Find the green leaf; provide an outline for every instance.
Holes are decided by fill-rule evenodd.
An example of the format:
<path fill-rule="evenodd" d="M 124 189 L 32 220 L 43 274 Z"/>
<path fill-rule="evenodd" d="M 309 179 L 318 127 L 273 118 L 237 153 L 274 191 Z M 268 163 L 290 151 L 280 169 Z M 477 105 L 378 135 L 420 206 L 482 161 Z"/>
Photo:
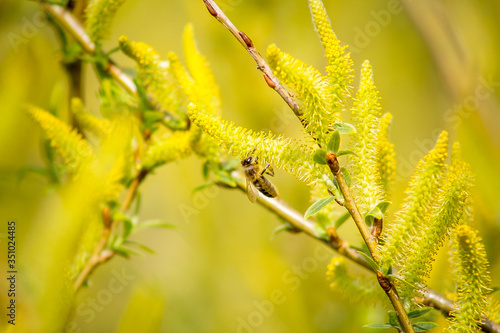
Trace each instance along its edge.
<path fill-rule="evenodd" d="M 106 57 L 108 57 L 117 52 L 121 50 L 120 46 L 116 46 L 116 47 L 112 49 L 107 52 L 106 53 Z"/>
<path fill-rule="evenodd" d="M 222 162 L 221 167 L 221 169 L 225 171 L 230 172 L 234 171 L 240 163 L 240 162 L 234 159 L 230 159 L 230 160 Z"/>
<path fill-rule="evenodd" d="M 327 164 L 326 159 L 326 151 L 323 149 L 318 149 L 315 153 L 313 157 L 313 160 L 317 163 L 322 165 L 326 165 Z"/>
<path fill-rule="evenodd" d="M 142 114 L 144 114 L 144 123 L 146 128 L 152 128 L 154 124 L 160 121 L 164 118 L 164 115 L 161 113 L 157 111 L 146 111 Z"/>
<path fill-rule="evenodd" d="M 363 326 L 364 328 L 381 329 L 386 329 L 393 328 L 393 326 L 389 324 L 385 323 L 384 324 L 380 323 L 378 324 L 371 324 Z"/>
<path fill-rule="evenodd" d="M 323 179 L 328 190 L 333 194 L 336 199 L 342 200 L 343 198 L 342 194 L 341 194 L 339 186 L 337 181 L 335 180 L 337 179 L 330 179 L 327 174 L 323 174 Z"/>
<path fill-rule="evenodd" d="M 174 117 L 170 116 L 170 117 L 163 119 L 163 123 L 169 128 L 173 130 L 186 130 L 186 120 L 180 120 Z"/>
<path fill-rule="evenodd" d="M 428 307 L 424 307 L 426 308 L 422 308 L 414 310 L 408 313 L 408 317 L 411 318 L 416 318 L 423 315 L 427 313 L 434 308 Z"/>
<path fill-rule="evenodd" d="M 317 223 L 313 225 L 314 233 L 315 237 L 320 239 L 329 240 L 329 236 L 326 230 L 323 226 L 318 223 Z"/>
<path fill-rule="evenodd" d="M 393 277 L 392 276 L 390 273 L 392 272 L 392 266 L 390 264 L 382 262 L 380 262 L 380 269 L 383 274 L 389 277 Z"/>
<path fill-rule="evenodd" d="M 203 184 L 194 188 L 191 192 L 191 194 L 195 194 L 194 193 L 205 189 L 210 187 L 214 185 L 214 183 L 206 183 L 208 184 Z"/>
<path fill-rule="evenodd" d="M 132 253 L 134 255 L 138 255 L 140 254 L 136 252 L 126 248 L 120 247 L 115 247 L 114 249 L 113 247 L 113 252 L 116 254 L 128 259 Z"/>
<path fill-rule="evenodd" d="M 130 219 L 124 219 L 123 222 L 123 238 L 125 239 L 133 232 L 134 226 L 134 225 Z"/>
<path fill-rule="evenodd" d="M 340 152 L 339 150 L 337 154 L 336 152 L 336 156 L 339 157 L 345 155 L 353 155 L 357 156 L 358 155 L 354 152 L 350 150 L 341 150 Z"/>
<path fill-rule="evenodd" d="M 361 254 L 367 261 L 374 270 L 374 271 L 378 271 L 379 270 L 379 266 L 375 263 L 374 259 L 369 255 L 362 251 L 358 251 L 360 250 L 356 251 Z"/>
<path fill-rule="evenodd" d="M 111 249 L 111 250 L 117 254 L 126 258 L 129 258 L 131 254 L 132 255 L 139 255 L 139 253 L 131 249 L 124 246 L 125 243 L 122 238 L 117 238 L 112 242 Z"/>
<path fill-rule="evenodd" d="M 394 327 L 399 327 L 400 325 L 399 319 L 395 311 L 388 311 L 388 316 L 389 324 L 390 324 Z"/>
<path fill-rule="evenodd" d="M 216 181 L 227 185 L 230 187 L 234 187 L 233 188 L 237 186 L 237 184 L 236 182 L 231 175 L 226 172 L 222 170 L 219 170 L 214 173 L 214 174 Z"/>
<path fill-rule="evenodd" d="M 135 226 L 134 231 L 135 232 L 146 229 L 151 228 L 159 228 L 176 229 L 180 229 L 179 226 L 167 223 L 160 219 L 150 219 L 152 220 L 147 220 L 143 222 L 142 222 Z"/>
<path fill-rule="evenodd" d="M 350 213 L 348 212 L 346 212 L 335 221 L 334 225 L 335 229 L 337 229 L 345 223 L 350 217 Z"/>
<path fill-rule="evenodd" d="M 211 165 L 210 161 L 207 160 L 202 166 L 202 174 L 204 179 L 207 180 L 208 178 L 211 167 Z"/>
<path fill-rule="evenodd" d="M 316 220 L 318 224 L 322 226 L 325 231 L 326 231 L 327 225 L 328 227 L 330 225 L 330 221 L 327 214 L 325 213 L 318 213 L 316 216 Z"/>
<path fill-rule="evenodd" d="M 132 245 L 133 245 L 141 249 L 142 250 L 151 254 L 156 254 L 155 251 L 145 245 L 135 242 L 131 241 L 127 241 L 123 244 Z"/>
<path fill-rule="evenodd" d="M 311 205 L 307 210 L 304 215 L 304 219 L 306 219 L 313 215 L 317 213 L 333 200 L 334 200 L 334 197 L 330 196 L 325 198 L 320 199 Z"/>
<path fill-rule="evenodd" d="M 381 201 L 383 202 L 379 202 L 376 207 L 378 207 L 383 214 L 385 214 L 385 212 L 386 212 L 388 208 L 391 203 L 392 202 L 386 201 Z"/>
<path fill-rule="evenodd" d="M 338 130 L 334 130 L 332 134 L 327 147 L 328 151 L 337 154 L 338 150 L 340 146 L 340 135 Z"/>
<path fill-rule="evenodd" d="M 134 216 L 138 216 L 139 214 L 140 209 L 142 200 L 142 195 L 140 191 L 137 191 L 135 203 Z"/>
<path fill-rule="evenodd" d="M 347 185 L 348 186 L 350 187 L 351 185 L 351 177 L 349 172 L 345 167 L 341 167 L 341 171 L 343 175 Z"/>
<path fill-rule="evenodd" d="M 350 134 L 355 133 L 357 132 L 355 127 L 352 125 L 348 123 L 343 123 L 339 122 L 334 124 L 334 128 L 341 134 Z"/>
<path fill-rule="evenodd" d="M 367 217 L 370 216 L 371 216 L 378 219 L 382 219 L 383 218 L 383 214 L 379 207 L 374 207 L 368 214 L 367 212 Z"/>
<path fill-rule="evenodd" d="M 412 324 L 412 325 L 416 333 L 417 332 L 425 332 L 430 330 L 438 326 L 436 323 L 430 322 L 419 322 Z"/>
<path fill-rule="evenodd" d="M 27 166 L 29 167 L 24 167 L 18 170 L 17 175 L 17 181 L 20 182 L 25 178 L 27 174 L 32 173 L 41 175 L 47 177 L 49 177 L 49 171 L 47 168 L 41 167 L 31 166 Z"/>
<path fill-rule="evenodd" d="M 386 276 L 388 276 L 388 277 L 396 279 L 401 282 L 406 284 L 408 286 L 414 289 L 419 289 L 416 286 L 409 282 L 403 279 L 396 275 L 390 274 Z"/>
<path fill-rule="evenodd" d="M 122 221 L 123 223 L 123 239 L 126 239 L 132 232 L 134 228 L 134 221 L 123 213 L 115 210 L 112 214 L 112 218 L 113 220 Z"/>
<path fill-rule="evenodd" d="M 290 223 L 286 221 L 284 221 L 284 222 L 274 229 L 273 234 L 272 232 L 271 239 L 272 239 L 278 234 L 284 231 L 293 231 L 298 229 Z"/>

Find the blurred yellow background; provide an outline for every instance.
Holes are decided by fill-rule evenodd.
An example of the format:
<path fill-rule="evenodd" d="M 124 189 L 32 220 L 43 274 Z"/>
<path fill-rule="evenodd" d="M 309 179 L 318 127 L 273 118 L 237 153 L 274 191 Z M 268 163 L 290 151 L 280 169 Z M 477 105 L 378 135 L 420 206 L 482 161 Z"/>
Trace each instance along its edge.
<path fill-rule="evenodd" d="M 156 254 L 114 259 L 97 269 L 91 279 L 92 284 L 77 295 L 72 322 L 76 332 L 367 332 L 363 325 L 385 321 L 384 310 L 349 302 L 330 290 L 325 277 L 326 266 L 334 254 L 307 236 L 281 233 L 272 239 L 272 232 L 281 222 L 258 205 L 250 203 L 242 192 L 217 188 L 192 194 L 192 189 L 203 184 L 200 160 L 192 157 L 160 168 L 142 184 L 142 219 L 159 218 L 179 226 L 180 230 L 146 230 L 132 237 L 155 250 Z M 391 210 L 397 209 L 414 166 L 431 147 L 441 129 L 449 130 L 452 140 L 460 140 L 476 177 L 474 192 L 476 223 L 488 251 L 494 285 L 500 283 L 499 244 L 500 226 L 500 110 L 499 106 L 500 86 L 500 1 L 422 1 L 418 3 L 387 0 L 324 1 L 335 31 L 342 43 L 350 45 L 357 76 L 363 59 L 369 59 L 374 69 L 375 82 L 381 93 L 383 110 L 394 115 L 390 134 L 398 156 L 398 177 Z M 39 234 L 59 204 L 57 189 L 49 187 L 43 176 L 29 171 L 20 178 L 20 171 L 28 167 L 43 167 L 40 129 L 20 107 L 26 101 L 46 109 L 66 103 L 67 79 L 59 62 L 59 45 L 52 26 L 38 21 L 39 6 L 32 1 L 2 0 L 0 7 L 0 219 L 17 221 L 19 279 L 34 279 L 30 275 L 33 257 L 23 255 L 33 240 L 45 244 L 37 235 L 45 235 L 47 244 L 54 241 L 49 234 Z M 277 94 L 267 87 L 253 60 L 237 42 L 207 11 L 202 0 L 167 1 L 161 0 L 128 0 L 119 11 L 114 22 L 112 36 L 104 45 L 105 51 L 114 48 L 120 35 L 149 44 L 164 57 L 169 50 L 182 55 L 181 33 L 188 22 L 193 24 L 199 49 L 208 59 L 221 89 L 224 118 L 254 130 L 270 130 L 296 138 L 302 138 L 300 126 Z M 306 0 L 226 0 L 218 2 L 236 26 L 248 34 L 262 55 L 270 43 L 321 70 L 326 64 L 323 51 L 312 24 Z M 283 198 L 302 213 L 309 205 L 308 188 L 280 170 L 274 180 Z M 91 66 L 85 65 L 85 99 L 89 110 L 98 115 L 97 80 Z M 436 259 L 436 270 L 430 285 L 440 290 L 452 286 L 438 277 L 447 272 L 446 257 L 444 253 Z M 352 226 L 345 224 L 340 231 L 342 237 L 357 244 L 360 240 Z M 134 67 L 132 61 L 118 52 L 112 56 L 122 67 Z M 31 290 L 23 290 L 21 281 L 22 302 L 29 303 Z M 3 255 L 6 227 L 4 223 L 0 228 Z M 275 294 L 281 295 L 280 302 L 268 305 Z M 20 309 L 18 320 L 28 320 Z M 40 258 L 41 262 L 50 264 L 50 258 Z M 3 280 L 0 284 L 2 298 L 5 288 Z M 363 271 L 351 264 L 353 272 Z M 192 214 L 185 215 L 186 206 Z"/>

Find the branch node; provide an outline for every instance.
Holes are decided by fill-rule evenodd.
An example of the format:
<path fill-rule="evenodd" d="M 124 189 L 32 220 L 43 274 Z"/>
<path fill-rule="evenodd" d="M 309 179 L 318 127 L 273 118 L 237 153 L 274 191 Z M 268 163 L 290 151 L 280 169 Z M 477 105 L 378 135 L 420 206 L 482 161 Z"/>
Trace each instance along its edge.
<path fill-rule="evenodd" d="M 269 75 L 264 72 L 263 75 L 265 80 L 269 87 L 272 87 L 270 88 L 275 89 L 276 87 L 275 83 L 272 80 L 269 76 Z"/>
<path fill-rule="evenodd" d="M 331 226 L 327 227 L 327 232 L 330 238 L 330 242 L 335 249 L 340 249 L 342 245 L 343 241 L 338 235 L 335 228 Z"/>
<path fill-rule="evenodd" d="M 254 48 L 254 45 L 252 41 L 244 32 L 240 31 L 239 30 L 239 34 L 241 38 L 242 38 L 245 43 L 248 49 L 249 48 Z"/>
<path fill-rule="evenodd" d="M 387 293 L 389 293 L 393 287 L 392 284 L 385 274 L 379 271 L 376 272 L 378 281 L 383 290 Z"/>
<path fill-rule="evenodd" d="M 217 11 L 214 8 L 211 3 L 210 3 L 206 1 L 204 1 L 205 4 L 210 14 L 216 18 L 218 17 Z"/>
<path fill-rule="evenodd" d="M 331 171 L 334 175 L 338 174 L 340 170 L 340 166 L 336 155 L 332 152 L 328 152 L 326 155 L 326 161 Z"/>
<path fill-rule="evenodd" d="M 102 210 L 102 217 L 103 223 L 105 228 L 108 229 L 111 227 L 112 221 L 110 210 L 109 206 L 106 205 Z"/>
<path fill-rule="evenodd" d="M 344 207 L 345 206 L 344 201 L 343 203 L 340 199 L 336 198 L 335 199 L 336 203 L 341 206 Z"/>
<path fill-rule="evenodd" d="M 377 241 L 380 237 L 382 233 L 383 229 L 383 219 L 374 218 L 374 219 L 371 231 L 371 235 L 375 237 Z"/>

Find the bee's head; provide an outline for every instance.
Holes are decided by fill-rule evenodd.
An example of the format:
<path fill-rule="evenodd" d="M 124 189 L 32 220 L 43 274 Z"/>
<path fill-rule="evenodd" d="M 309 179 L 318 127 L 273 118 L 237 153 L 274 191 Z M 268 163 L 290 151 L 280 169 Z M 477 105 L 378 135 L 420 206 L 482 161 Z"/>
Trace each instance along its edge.
<path fill-rule="evenodd" d="M 251 155 L 241 161 L 241 163 L 243 166 L 250 165 L 253 163 L 253 156 Z"/>
<path fill-rule="evenodd" d="M 257 159 L 254 160 L 253 155 L 257 147 L 255 147 L 248 157 L 247 157 L 241 161 L 241 164 L 244 166 L 250 165 L 257 161 Z"/>

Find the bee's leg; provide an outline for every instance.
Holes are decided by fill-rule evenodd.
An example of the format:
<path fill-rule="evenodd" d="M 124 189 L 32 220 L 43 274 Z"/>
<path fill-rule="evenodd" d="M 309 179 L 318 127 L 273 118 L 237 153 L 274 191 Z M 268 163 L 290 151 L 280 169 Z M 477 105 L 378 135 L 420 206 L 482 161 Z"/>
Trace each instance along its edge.
<path fill-rule="evenodd" d="M 254 161 L 254 164 L 258 164 L 258 156 L 257 156 Z"/>
<path fill-rule="evenodd" d="M 262 171 L 260 175 L 263 176 L 267 169 L 270 167 L 270 163 L 268 163 Z"/>

